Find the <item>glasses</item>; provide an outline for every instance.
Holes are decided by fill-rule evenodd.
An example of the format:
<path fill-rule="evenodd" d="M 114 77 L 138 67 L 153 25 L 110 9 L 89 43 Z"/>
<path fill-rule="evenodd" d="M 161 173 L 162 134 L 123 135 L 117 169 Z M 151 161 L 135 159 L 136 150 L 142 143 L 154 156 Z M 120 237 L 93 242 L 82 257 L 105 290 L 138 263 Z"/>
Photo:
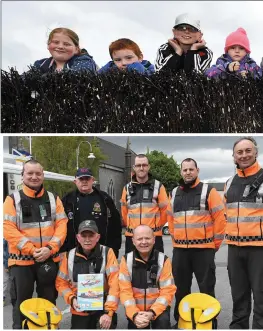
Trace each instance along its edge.
<path fill-rule="evenodd" d="M 135 164 L 134 166 L 135 168 L 139 168 L 143 167 L 144 168 L 149 166 L 149 164 Z"/>
<path fill-rule="evenodd" d="M 195 33 L 193 32 L 198 32 L 199 30 L 194 27 L 193 27 L 189 25 L 178 25 L 180 26 L 176 26 L 175 29 L 179 31 L 184 31 L 188 30 L 190 32 Z"/>

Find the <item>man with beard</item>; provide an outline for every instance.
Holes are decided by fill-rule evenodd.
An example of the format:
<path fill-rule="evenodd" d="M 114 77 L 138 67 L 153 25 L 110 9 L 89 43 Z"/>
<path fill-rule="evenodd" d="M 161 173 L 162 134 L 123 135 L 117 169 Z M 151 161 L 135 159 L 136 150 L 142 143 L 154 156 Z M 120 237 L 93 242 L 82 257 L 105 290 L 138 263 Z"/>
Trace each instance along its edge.
<path fill-rule="evenodd" d="M 233 152 L 234 162 L 237 166 L 237 173 L 227 181 L 225 189 L 225 196 L 227 213 L 226 242 L 228 245 L 228 271 L 233 302 L 233 311 L 232 320 L 229 327 L 231 329 L 249 329 L 249 320 L 252 306 L 251 293 L 253 293 L 253 316 L 252 329 L 263 329 L 263 281 L 262 277 L 263 273 L 263 229 L 262 225 L 263 209 L 263 171 L 257 160 L 258 152 L 257 142 L 251 137 L 243 137 L 235 142 L 233 148 Z"/>
<path fill-rule="evenodd" d="M 200 21 L 187 14 L 181 14 L 176 18 L 174 27 L 172 29 L 174 37 L 172 39 L 168 39 L 168 42 L 160 46 L 157 53 L 157 57 L 155 63 L 156 71 L 162 70 L 166 68 L 178 71 L 181 69 L 188 73 L 194 70 L 199 72 L 203 72 L 209 67 L 212 60 L 213 54 L 209 48 L 205 47 L 206 43 L 204 39 L 202 39 L 203 35 L 200 26 Z"/>
<path fill-rule="evenodd" d="M 224 204 L 218 192 L 208 184 L 203 183 L 198 179 L 199 169 L 195 160 L 188 158 L 181 162 L 181 174 L 182 178 L 179 183 L 180 186 L 173 189 L 168 210 L 168 219 L 169 231 L 171 235 L 173 244 L 173 258 L 172 262 L 174 279 L 177 287 L 177 291 L 175 295 L 176 301 L 174 312 L 174 317 L 177 322 L 179 318 L 178 307 L 182 298 L 191 293 L 192 277 L 194 272 L 200 292 L 215 297 L 215 285 L 216 281 L 215 272 L 215 253 L 219 248 L 224 238 L 225 228 L 226 224 Z"/>

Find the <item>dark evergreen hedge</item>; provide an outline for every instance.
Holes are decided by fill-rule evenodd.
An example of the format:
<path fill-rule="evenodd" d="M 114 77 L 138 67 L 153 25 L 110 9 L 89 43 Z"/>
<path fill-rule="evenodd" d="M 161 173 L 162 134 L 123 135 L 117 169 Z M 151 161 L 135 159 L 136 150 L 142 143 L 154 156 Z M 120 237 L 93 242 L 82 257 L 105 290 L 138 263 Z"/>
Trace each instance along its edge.
<path fill-rule="evenodd" d="M 150 77 L 140 75 L 136 73 L 123 73 L 118 71 L 102 75 L 68 72 L 41 75 L 37 70 L 31 70 L 22 76 L 11 67 L 10 72 L 2 71 L 2 133 L 83 133 L 87 132 L 96 133 L 104 132 L 121 133 L 221 133 L 246 132 L 250 133 L 263 132 L 263 79 L 258 80 L 238 78 L 230 75 L 227 80 L 209 80 L 201 74 L 193 73 L 189 75 L 168 71 L 157 73 Z"/>

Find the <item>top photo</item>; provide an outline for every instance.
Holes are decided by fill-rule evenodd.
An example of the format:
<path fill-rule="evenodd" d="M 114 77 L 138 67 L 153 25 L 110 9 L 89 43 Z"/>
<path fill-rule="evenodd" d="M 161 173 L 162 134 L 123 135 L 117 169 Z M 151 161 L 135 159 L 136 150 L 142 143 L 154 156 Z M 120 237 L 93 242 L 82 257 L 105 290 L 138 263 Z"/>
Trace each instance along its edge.
<path fill-rule="evenodd" d="M 182 133 L 263 133 L 263 26 L 262 21 L 263 1 L 46 1 L 2 1 L 2 56 L 1 79 L 1 133 Z"/>

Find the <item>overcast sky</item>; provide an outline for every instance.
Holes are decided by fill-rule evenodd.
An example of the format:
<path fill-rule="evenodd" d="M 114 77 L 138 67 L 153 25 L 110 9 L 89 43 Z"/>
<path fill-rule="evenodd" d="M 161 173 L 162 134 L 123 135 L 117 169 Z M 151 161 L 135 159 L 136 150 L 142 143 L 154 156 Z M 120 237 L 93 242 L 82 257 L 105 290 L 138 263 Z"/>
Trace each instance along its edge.
<path fill-rule="evenodd" d="M 46 48 L 46 43 L 49 32 L 54 28 L 63 26 L 74 30 L 79 35 L 81 46 L 87 49 L 100 67 L 110 60 L 108 51 L 108 47 L 111 42 L 120 38 L 129 38 L 138 43 L 146 59 L 153 63 L 155 58 L 158 47 L 172 37 L 172 28 L 177 15 L 187 12 L 195 16 L 201 20 L 201 26 L 207 45 L 214 53 L 213 64 L 222 53 L 227 35 L 240 27 L 246 29 L 250 42 L 252 51 L 251 56 L 259 64 L 263 55 L 263 45 L 262 41 L 263 31 L 262 17 L 263 9 L 263 1 L 201 1 L 105 1 L 59 1 L 2 1 L 2 68 L 6 70 L 13 65 L 21 72 L 27 70 L 27 66 L 42 58 L 50 56 Z"/>
<path fill-rule="evenodd" d="M 179 136 L 130 136 L 131 148 L 135 153 L 146 153 L 148 147 L 152 150 L 162 151 L 169 156 L 173 156 L 174 160 L 179 163 L 184 159 L 188 157 L 192 158 L 196 160 L 200 169 L 200 177 L 202 180 L 214 182 L 225 182 L 229 177 L 233 176 L 235 169 L 232 156 L 232 150 L 233 144 L 240 136 L 184 136 Z M 117 136 L 100 136 L 104 139 L 121 146 L 125 147 L 127 143 L 127 135 Z M 259 146 L 259 154 L 258 161 L 263 167 L 263 136 L 254 136 Z"/>

